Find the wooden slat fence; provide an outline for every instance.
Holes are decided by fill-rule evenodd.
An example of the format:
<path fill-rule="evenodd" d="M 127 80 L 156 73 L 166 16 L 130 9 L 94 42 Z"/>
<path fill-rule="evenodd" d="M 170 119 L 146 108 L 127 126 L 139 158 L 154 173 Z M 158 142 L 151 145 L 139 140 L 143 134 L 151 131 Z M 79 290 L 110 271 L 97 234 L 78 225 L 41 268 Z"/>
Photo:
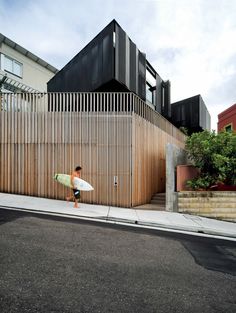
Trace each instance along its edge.
<path fill-rule="evenodd" d="M 160 115 L 145 104 L 142 100 L 132 93 L 45 93 L 27 94 L 0 94 L 0 191 L 5 192 L 60 199 L 64 199 L 69 190 L 52 180 L 54 173 L 69 173 L 78 165 L 82 166 L 82 177 L 94 186 L 94 192 L 82 192 L 82 201 L 84 202 L 126 207 L 147 202 L 152 193 L 163 189 L 164 183 L 164 167 L 159 164 L 164 164 L 165 154 L 165 143 L 172 142 L 183 147 L 184 135 Z M 113 184 L 117 176 L 118 186 Z"/>

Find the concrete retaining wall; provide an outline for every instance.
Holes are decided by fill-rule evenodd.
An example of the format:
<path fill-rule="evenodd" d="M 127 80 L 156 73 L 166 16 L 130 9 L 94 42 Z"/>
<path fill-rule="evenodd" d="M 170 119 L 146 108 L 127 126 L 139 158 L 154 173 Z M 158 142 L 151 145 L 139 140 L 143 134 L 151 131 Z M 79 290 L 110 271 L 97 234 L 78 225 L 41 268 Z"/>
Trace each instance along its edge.
<path fill-rule="evenodd" d="M 181 213 L 187 213 L 192 214 L 224 220 L 228 221 L 232 221 L 236 222 L 236 191 L 202 191 L 196 192 L 190 191 L 178 192 L 178 211 Z"/>
<path fill-rule="evenodd" d="M 169 142 L 166 146 L 166 211 L 175 212 L 178 210 L 177 203 L 176 181 L 176 166 L 182 164 L 186 164 L 188 163 L 186 151 L 175 145 L 170 143 Z"/>

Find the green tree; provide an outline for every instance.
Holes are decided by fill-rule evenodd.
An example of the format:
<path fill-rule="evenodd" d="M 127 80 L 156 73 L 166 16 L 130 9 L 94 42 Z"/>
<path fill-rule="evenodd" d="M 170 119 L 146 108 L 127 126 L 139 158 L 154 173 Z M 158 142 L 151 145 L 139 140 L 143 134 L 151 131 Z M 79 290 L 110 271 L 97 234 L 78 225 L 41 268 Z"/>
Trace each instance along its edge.
<path fill-rule="evenodd" d="M 198 189 L 200 188 L 207 189 L 213 185 L 219 183 L 223 183 L 229 185 L 236 185 L 236 133 L 220 132 L 222 133 L 217 134 L 214 132 L 204 131 L 199 133 L 195 133 L 188 137 L 186 141 L 186 149 L 188 153 L 189 157 L 193 162 L 196 167 L 200 169 L 200 173 L 198 177 L 188 182 L 187 184 L 194 189 Z"/>

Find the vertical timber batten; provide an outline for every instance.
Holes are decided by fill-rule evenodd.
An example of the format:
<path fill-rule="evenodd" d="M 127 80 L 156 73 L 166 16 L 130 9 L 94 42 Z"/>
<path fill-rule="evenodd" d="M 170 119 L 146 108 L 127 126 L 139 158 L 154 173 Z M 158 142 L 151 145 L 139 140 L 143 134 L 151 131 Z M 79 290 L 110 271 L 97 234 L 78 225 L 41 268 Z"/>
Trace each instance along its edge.
<path fill-rule="evenodd" d="M 130 207 L 150 201 L 152 194 L 163 190 L 165 183 L 164 171 L 165 147 L 166 143 L 174 143 L 180 147 L 184 147 L 184 135 L 158 113 L 149 108 L 139 97 L 132 93 L 71 93 L 7 94 L 1 93 L 0 99 L 0 192 L 4 192 L 60 199 L 64 199 L 69 190 L 53 180 L 53 174 L 58 173 L 70 173 L 77 164 L 82 166 L 82 177 L 94 186 L 94 192 L 82 192 L 82 202 L 92 203 L 125 207 Z M 118 176 L 117 187 L 114 183 L 114 176 Z"/>

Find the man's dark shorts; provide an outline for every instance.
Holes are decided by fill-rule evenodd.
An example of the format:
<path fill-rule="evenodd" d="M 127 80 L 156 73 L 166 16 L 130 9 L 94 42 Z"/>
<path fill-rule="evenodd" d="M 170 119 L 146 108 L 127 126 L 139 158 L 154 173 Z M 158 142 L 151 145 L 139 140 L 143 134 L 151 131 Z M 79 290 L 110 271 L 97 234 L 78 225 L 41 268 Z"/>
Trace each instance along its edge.
<path fill-rule="evenodd" d="M 73 191 L 75 199 L 79 200 L 80 198 L 80 191 L 76 189 L 73 189 Z"/>

